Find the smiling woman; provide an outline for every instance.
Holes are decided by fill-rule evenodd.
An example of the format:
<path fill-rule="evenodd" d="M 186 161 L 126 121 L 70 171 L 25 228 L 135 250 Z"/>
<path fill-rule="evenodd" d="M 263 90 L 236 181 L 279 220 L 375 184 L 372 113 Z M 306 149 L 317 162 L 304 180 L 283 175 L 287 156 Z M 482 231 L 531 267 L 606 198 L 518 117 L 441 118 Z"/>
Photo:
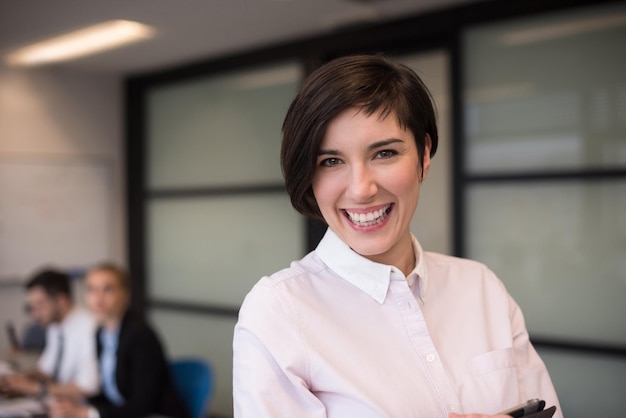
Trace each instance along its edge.
<path fill-rule="evenodd" d="M 426 155 L 421 165 L 415 140 L 411 132 L 400 127 L 395 113 L 386 116 L 378 112 L 368 115 L 357 108 L 350 108 L 336 116 L 328 126 L 318 154 L 318 163 L 313 176 L 312 187 L 316 202 L 325 221 L 338 236 L 356 252 L 377 262 L 397 266 L 407 276 L 415 265 L 409 228 L 419 197 L 420 184 L 430 164 L 430 138 L 426 142 Z"/>
<path fill-rule="evenodd" d="M 432 100 L 427 88 L 410 68 L 403 66 L 398 66 L 393 73 L 386 72 L 383 64 L 364 58 L 355 58 L 348 60 L 335 60 L 331 71 L 318 71 L 305 80 L 300 92 L 291 104 L 283 125 L 283 142 L 281 152 L 281 161 L 287 189 L 294 207 L 302 214 L 323 220 L 314 196 L 311 184 L 320 153 L 325 152 L 321 146 L 327 127 L 338 114 L 351 108 L 361 111 L 366 117 L 376 113 L 379 119 L 384 120 L 393 112 L 395 118 L 390 118 L 388 124 L 396 121 L 394 129 L 412 135 L 417 149 L 420 167 L 424 167 L 424 158 L 428 141 L 428 158 L 434 156 L 438 143 L 438 133 Z M 390 79 L 380 80 L 381 75 Z"/>
<path fill-rule="evenodd" d="M 293 206 L 301 213 L 325 221 L 329 228 L 316 249 L 288 268 L 260 280 L 243 301 L 234 335 L 234 408 L 236 417 L 372 417 L 393 416 L 445 417 L 460 413 L 494 414 L 532 398 L 544 399 L 551 405 L 559 405 L 548 372 L 529 341 L 521 311 L 495 275 L 481 263 L 424 251 L 409 229 L 438 140 L 434 108 L 427 88 L 412 70 L 380 56 L 353 56 L 332 61 L 310 75 L 289 108 L 283 127 L 282 168 Z"/>

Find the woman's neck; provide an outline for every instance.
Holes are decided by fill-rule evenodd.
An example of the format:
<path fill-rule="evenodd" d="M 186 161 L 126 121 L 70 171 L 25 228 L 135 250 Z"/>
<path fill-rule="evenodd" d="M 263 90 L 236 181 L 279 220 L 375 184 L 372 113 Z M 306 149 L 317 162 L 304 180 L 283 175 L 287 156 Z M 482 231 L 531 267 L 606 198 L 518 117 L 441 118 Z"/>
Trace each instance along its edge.
<path fill-rule="evenodd" d="M 417 262 L 411 234 L 407 233 L 405 239 L 398 243 L 385 254 L 367 257 L 372 261 L 380 263 L 394 266 L 399 269 L 407 277 L 414 269 Z"/>
<path fill-rule="evenodd" d="M 117 331 L 120 325 L 122 318 L 120 317 L 115 318 L 106 319 L 102 325 L 105 330 L 109 332 L 112 332 Z"/>

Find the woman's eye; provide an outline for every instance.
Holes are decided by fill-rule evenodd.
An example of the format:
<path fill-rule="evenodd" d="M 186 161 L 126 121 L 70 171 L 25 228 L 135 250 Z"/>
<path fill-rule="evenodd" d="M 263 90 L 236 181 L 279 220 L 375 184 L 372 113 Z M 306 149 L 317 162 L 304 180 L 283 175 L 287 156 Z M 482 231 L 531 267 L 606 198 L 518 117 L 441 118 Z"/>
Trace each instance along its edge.
<path fill-rule="evenodd" d="M 329 158 L 322 160 L 320 164 L 322 166 L 328 167 L 332 167 L 337 165 L 341 162 L 340 161 L 338 158 Z"/>
<path fill-rule="evenodd" d="M 378 158 L 384 159 L 389 158 L 397 154 L 398 153 L 394 150 L 382 150 L 377 153 L 376 156 Z"/>

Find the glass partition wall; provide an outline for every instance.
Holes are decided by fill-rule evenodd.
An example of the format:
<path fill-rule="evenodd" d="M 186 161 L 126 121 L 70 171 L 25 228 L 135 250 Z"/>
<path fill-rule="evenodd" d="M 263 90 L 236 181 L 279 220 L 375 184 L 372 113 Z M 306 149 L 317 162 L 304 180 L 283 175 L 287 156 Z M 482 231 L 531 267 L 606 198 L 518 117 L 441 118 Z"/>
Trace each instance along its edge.
<path fill-rule="evenodd" d="M 441 139 L 411 227 L 425 249 L 481 260 L 497 273 L 524 311 L 528 329 L 553 378 L 566 417 L 619 416 L 625 405 L 621 394 L 626 386 L 626 274 L 626 53 L 626 3 L 605 0 L 602 5 L 581 5 L 516 17 L 498 2 L 485 2 L 387 26 L 389 33 L 378 48 L 417 70 L 431 90 L 436 101 Z M 216 370 L 217 391 L 209 413 L 215 417 L 232 417 L 232 332 L 243 297 L 261 276 L 275 271 L 307 253 L 319 231 L 293 210 L 284 189 L 279 162 L 280 128 L 285 112 L 311 63 L 322 62 L 347 46 L 340 35 L 306 43 L 307 48 L 281 47 L 229 64 L 205 65 L 202 71 L 173 71 L 174 77 L 137 79 L 139 111 L 141 146 L 129 145 L 130 165 L 135 157 L 140 164 L 129 169 L 131 258 L 146 305 L 146 313 L 161 334 L 171 357 L 191 355 L 208 359 Z M 517 0 L 518 12 L 531 4 Z M 354 50 L 369 49 L 355 40 Z M 419 50 L 411 43 L 421 39 Z"/>
<path fill-rule="evenodd" d="M 260 277 L 282 268 L 304 253 L 304 221 L 292 208 L 284 188 L 279 164 L 280 128 L 286 110 L 302 78 L 302 69 L 297 63 L 285 62 L 271 65 L 168 84 L 151 90 L 147 97 L 147 177 L 148 197 L 146 201 L 146 272 L 149 279 L 146 286 L 150 318 L 166 341 L 170 357 L 199 356 L 209 360 L 216 372 L 216 392 L 211 409 L 223 416 L 231 415 L 232 336 L 237 312 L 246 293 Z"/>
<path fill-rule="evenodd" d="M 626 130 L 626 7 L 621 4 L 483 25 L 467 30 L 463 37 L 464 153 L 460 180 L 463 186 L 465 256 L 485 262 L 499 275 L 524 312 L 529 332 L 550 369 L 566 417 L 617 416 L 624 406 L 623 391 L 626 386 L 626 360 L 622 351 L 613 348 L 626 346 Z"/>

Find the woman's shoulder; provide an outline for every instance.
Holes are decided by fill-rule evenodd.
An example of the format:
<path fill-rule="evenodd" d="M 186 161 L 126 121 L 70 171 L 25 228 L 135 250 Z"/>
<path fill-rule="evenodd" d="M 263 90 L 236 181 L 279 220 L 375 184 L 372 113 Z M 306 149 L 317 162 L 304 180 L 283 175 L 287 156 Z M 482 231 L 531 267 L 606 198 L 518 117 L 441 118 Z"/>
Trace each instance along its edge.
<path fill-rule="evenodd" d="M 253 306 L 257 308 L 264 307 L 276 307 L 286 304 L 290 304 L 289 300 L 298 300 L 310 293 L 313 288 L 320 285 L 320 278 L 324 271 L 327 267 L 325 265 L 313 251 L 301 259 L 293 262 L 287 267 L 265 276 L 261 277 L 247 294 L 242 305 L 242 311 Z"/>
<path fill-rule="evenodd" d="M 138 315 L 129 312 L 124 318 L 120 338 L 125 335 L 129 340 L 144 341 L 149 341 L 157 339 L 155 332 L 149 323 L 145 319 Z"/>
<path fill-rule="evenodd" d="M 439 267 L 446 267 L 465 268 L 473 270 L 489 270 L 489 268 L 483 263 L 479 261 L 435 252 L 425 251 L 424 253 L 425 261 L 429 264 Z"/>
<path fill-rule="evenodd" d="M 255 286 L 274 287 L 289 287 L 296 286 L 316 277 L 327 268 L 325 265 L 313 251 L 301 259 L 291 262 L 289 266 L 261 278 Z"/>
<path fill-rule="evenodd" d="M 446 278 L 450 280 L 460 280 L 466 282 L 474 282 L 479 281 L 494 284 L 501 287 L 501 281 L 493 271 L 483 262 L 471 259 L 452 256 L 444 254 L 432 252 L 425 252 L 424 255 L 426 267 L 429 276 L 437 277 L 441 279 Z"/>

